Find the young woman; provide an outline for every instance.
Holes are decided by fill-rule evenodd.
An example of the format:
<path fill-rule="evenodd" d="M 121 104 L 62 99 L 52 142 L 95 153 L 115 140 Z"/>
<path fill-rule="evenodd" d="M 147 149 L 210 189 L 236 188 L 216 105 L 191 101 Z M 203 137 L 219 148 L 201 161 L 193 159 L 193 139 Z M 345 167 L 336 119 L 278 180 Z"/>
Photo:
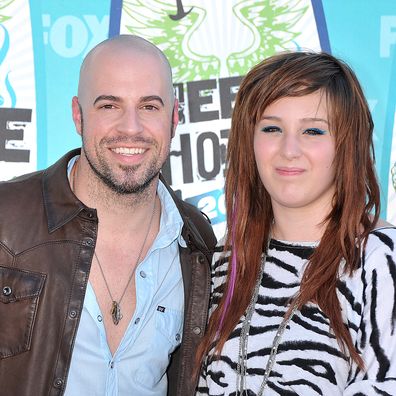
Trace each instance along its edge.
<path fill-rule="evenodd" d="M 345 63 L 327 54 L 298 52 L 282 54 L 266 59 L 251 70 L 243 80 L 236 99 L 228 148 L 228 168 L 226 182 L 227 234 L 214 260 L 212 297 L 208 330 L 202 343 L 198 359 L 202 366 L 197 395 L 225 395 L 396 395 L 396 228 L 379 221 L 379 190 L 373 163 L 373 123 L 367 103 L 355 74 Z"/>

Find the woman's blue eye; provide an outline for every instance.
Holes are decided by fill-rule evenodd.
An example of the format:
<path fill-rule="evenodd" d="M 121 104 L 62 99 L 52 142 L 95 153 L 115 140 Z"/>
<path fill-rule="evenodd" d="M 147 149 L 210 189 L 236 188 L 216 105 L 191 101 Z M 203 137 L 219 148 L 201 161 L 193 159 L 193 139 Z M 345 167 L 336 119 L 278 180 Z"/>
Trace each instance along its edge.
<path fill-rule="evenodd" d="M 309 128 L 304 131 L 304 134 L 312 135 L 313 136 L 318 135 L 322 135 L 326 134 L 326 131 L 318 128 Z"/>
<path fill-rule="evenodd" d="M 280 130 L 280 128 L 276 126 L 266 126 L 261 129 L 262 132 L 268 133 L 279 132 Z"/>

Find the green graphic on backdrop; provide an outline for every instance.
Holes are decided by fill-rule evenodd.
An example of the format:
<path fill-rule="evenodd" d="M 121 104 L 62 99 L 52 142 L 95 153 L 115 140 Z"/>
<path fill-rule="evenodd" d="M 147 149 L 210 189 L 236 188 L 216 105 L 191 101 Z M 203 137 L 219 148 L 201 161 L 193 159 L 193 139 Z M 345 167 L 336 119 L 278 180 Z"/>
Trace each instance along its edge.
<path fill-rule="evenodd" d="M 4 9 L 6 8 L 16 0 L 0 0 L 0 23 L 2 23 L 6 21 L 12 17 L 10 16 L 8 16 L 3 14 L 5 10 Z"/>
<path fill-rule="evenodd" d="M 233 11 L 242 24 L 245 24 L 252 32 L 255 39 L 253 43 L 243 51 L 232 54 L 227 58 L 227 64 L 230 75 L 244 75 L 255 65 L 262 60 L 278 52 L 283 51 L 290 47 L 290 43 L 297 38 L 300 33 L 291 31 L 307 10 L 307 6 L 301 7 L 301 1 L 291 1 L 286 5 L 281 5 L 278 0 L 256 1 L 246 0 L 239 3 L 233 7 Z"/>
<path fill-rule="evenodd" d="M 163 1 L 157 0 L 124 0 L 123 5 L 123 11 L 126 18 L 125 27 L 129 33 L 144 37 L 162 49 L 168 58 L 172 66 L 175 82 L 181 82 L 212 79 L 221 77 L 222 67 L 227 67 L 227 76 L 238 76 L 246 74 L 249 69 L 261 60 L 278 52 L 290 48 L 290 43 L 298 37 L 299 33 L 291 30 L 307 11 L 308 6 L 301 6 L 301 2 L 297 0 L 284 3 L 277 0 L 244 0 L 234 5 L 232 9 L 236 22 L 242 25 L 251 32 L 253 39 L 243 50 L 229 54 L 224 59 L 214 54 L 205 56 L 192 48 L 191 39 L 194 34 L 205 22 L 208 17 L 208 11 L 192 2 L 186 3 L 182 13 L 174 0 Z M 211 38 L 216 41 L 216 36 Z"/>
<path fill-rule="evenodd" d="M 191 36 L 202 23 L 206 16 L 206 11 L 199 7 L 194 7 L 190 13 L 180 20 L 173 20 L 169 16 L 177 13 L 175 2 L 169 3 L 155 0 L 151 1 L 130 0 L 123 2 L 123 11 L 128 15 L 130 19 L 126 25 L 127 30 L 134 34 L 144 37 L 162 49 L 167 56 L 172 66 L 174 74 L 174 78 L 176 82 L 189 81 L 202 78 L 207 79 L 217 77 L 220 66 L 220 59 L 214 55 L 210 56 L 203 56 L 195 52 L 190 48 L 189 41 Z"/>

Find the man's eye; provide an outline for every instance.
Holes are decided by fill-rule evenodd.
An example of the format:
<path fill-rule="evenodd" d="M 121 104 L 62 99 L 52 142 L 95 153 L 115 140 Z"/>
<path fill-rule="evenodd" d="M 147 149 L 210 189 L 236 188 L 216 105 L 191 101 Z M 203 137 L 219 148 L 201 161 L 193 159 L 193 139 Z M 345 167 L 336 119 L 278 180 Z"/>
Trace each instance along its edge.
<path fill-rule="evenodd" d="M 102 105 L 101 108 L 107 109 L 111 109 L 115 108 L 115 106 L 111 104 L 104 104 L 106 105 Z"/>
<path fill-rule="evenodd" d="M 279 127 L 275 126 L 266 126 L 262 128 L 261 127 L 261 131 L 266 133 L 270 133 L 279 132 L 282 130 Z"/>
<path fill-rule="evenodd" d="M 145 105 L 144 104 L 143 109 L 150 111 L 153 111 L 159 109 L 154 105 Z"/>
<path fill-rule="evenodd" d="M 319 135 L 323 135 L 327 133 L 326 131 L 318 128 L 309 128 L 304 131 L 304 135 L 305 134 L 313 136 Z"/>

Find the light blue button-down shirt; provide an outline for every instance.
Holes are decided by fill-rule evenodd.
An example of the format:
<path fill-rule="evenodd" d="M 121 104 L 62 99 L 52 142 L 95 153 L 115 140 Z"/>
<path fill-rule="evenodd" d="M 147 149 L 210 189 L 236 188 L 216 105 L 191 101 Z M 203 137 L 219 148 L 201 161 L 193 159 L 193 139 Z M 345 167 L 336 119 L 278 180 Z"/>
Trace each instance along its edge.
<path fill-rule="evenodd" d="M 157 190 L 162 206 L 160 229 L 158 235 L 143 261 L 138 266 L 135 274 L 136 288 L 136 310 L 117 350 L 113 357 L 108 346 L 101 312 L 92 287 L 88 284 L 79 327 L 77 332 L 65 394 L 67 396 L 125 396 L 129 395 L 144 396 L 159 396 L 167 394 L 167 380 L 166 371 L 169 361 L 169 356 L 181 341 L 183 322 L 184 300 L 183 283 L 179 259 L 178 243 L 186 246 L 181 236 L 182 220 L 172 199 L 161 181 Z"/>

